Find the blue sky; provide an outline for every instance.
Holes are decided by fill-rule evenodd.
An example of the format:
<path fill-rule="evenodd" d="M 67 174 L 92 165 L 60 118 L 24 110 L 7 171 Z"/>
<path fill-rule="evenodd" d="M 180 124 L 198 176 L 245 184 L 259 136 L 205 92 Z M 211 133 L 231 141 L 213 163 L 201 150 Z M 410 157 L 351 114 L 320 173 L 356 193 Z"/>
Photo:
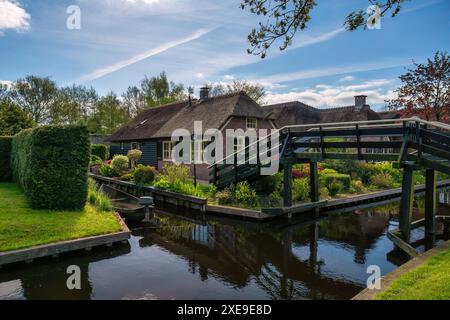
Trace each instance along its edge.
<path fill-rule="evenodd" d="M 450 50 L 450 0 L 412 0 L 404 5 L 403 11 L 394 19 L 387 17 L 382 19 L 380 30 L 345 32 L 342 27 L 345 16 L 353 10 L 367 8 L 367 0 L 337 0 L 319 1 L 307 30 L 298 33 L 291 49 L 281 52 L 274 46 L 264 60 L 246 53 L 248 32 L 258 23 L 258 18 L 239 8 L 239 0 L 11 0 L 0 0 L 0 81 L 12 81 L 30 74 L 50 77 L 60 85 L 78 84 L 93 85 L 102 95 L 113 89 L 119 95 L 130 85 L 137 85 L 145 75 L 151 76 L 166 71 L 170 80 L 198 88 L 205 83 L 229 82 L 235 79 L 243 79 L 263 84 L 269 93 L 267 99 L 269 103 L 297 100 L 319 107 L 326 107 L 352 104 L 354 94 L 367 94 L 369 103 L 376 108 L 382 108 L 384 100 L 394 96 L 393 90 L 399 85 L 398 78 L 413 61 L 423 62 L 437 50 Z M 81 8 L 81 30 L 70 30 L 66 27 L 67 9 L 72 4 Z"/>

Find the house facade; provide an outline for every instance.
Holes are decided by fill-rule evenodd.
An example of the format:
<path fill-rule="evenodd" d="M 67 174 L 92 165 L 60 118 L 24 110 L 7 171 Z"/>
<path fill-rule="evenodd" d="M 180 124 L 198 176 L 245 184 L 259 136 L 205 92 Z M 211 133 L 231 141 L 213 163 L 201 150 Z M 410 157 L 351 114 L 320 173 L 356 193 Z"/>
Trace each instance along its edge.
<path fill-rule="evenodd" d="M 277 129 L 271 117 L 266 117 L 265 112 L 261 106 L 243 92 L 214 97 L 209 97 L 209 91 L 206 87 L 201 89 L 200 99 L 179 102 L 148 109 L 140 114 L 109 137 L 111 144 L 111 155 L 122 154 L 127 154 L 130 149 L 140 149 L 143 153 L 140 163 L 153 166 L 161 170 L 164 164 L 172 162 L 172 150 L 175 144 L 172 140 L 172 136 L 175 131 L 181 129 L 187 130 L 190 134 L 194 134 L 194 124 L 201 123 L 203 132 L 208 129 L 218 129 L 223 135 L 223 145 L 225 149 L 227 144 L 225 132 L 229 129 L 234 130 L 239 129 L 246 130 L 255 130 L 257 135 L 260 129 Z M 190 163 L 191 171 L 196 174 L 197 179 L 207 181 L 209 180 L 208 163 L 194 164 Z M 191 159 L 200 159 L 207 142 L 198 141 L 193 144 L 191 150 Z M 245 137 L 237 137 L 234 141 L 234 149 L 241 149 L 246 145 Z"/>

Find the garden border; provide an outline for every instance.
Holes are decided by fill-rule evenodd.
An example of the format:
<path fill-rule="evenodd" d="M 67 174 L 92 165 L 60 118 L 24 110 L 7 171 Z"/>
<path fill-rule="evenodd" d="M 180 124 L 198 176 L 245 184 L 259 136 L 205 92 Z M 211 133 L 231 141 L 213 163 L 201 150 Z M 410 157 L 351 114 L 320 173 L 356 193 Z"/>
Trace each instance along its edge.
<path fill-rule="evenodd" d="M 63 241 L 43 245 L 39 245 L 28 248 L 19 249 L 10 251 L 0 252 L 0 268 L 4 265 L 23 261 L 30 263 L 35 259 L 51 256 L 55 257 L 62 253 L 77 251 L 84 249 L 89 251 L 94 247 L 103 245 L 112 246 L 113 243 L 122 242 L 127 242 L 131 236 L 131 232 L 118 213 L 113 213 L 121 226 L 122 230 L 118 232 L 82 238 Z"/>

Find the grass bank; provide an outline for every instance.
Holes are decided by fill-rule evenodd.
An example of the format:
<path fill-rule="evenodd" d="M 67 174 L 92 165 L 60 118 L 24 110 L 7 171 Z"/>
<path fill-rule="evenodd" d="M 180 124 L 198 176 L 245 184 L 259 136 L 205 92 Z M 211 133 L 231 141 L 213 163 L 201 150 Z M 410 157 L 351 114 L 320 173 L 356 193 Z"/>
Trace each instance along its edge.
<path fill-rule="evenodd" d="M 404 274 L 392 282 L 387 290 L 379 294 L 374 298 L 377 300 L 450 300 L 450 249 L 448 249 L 426 259 L 423 264 L 415 269 Z"/>
<path fill-rule="evenodd" d="M 0 183 L 0 252 L 26 248 L 34 246 L 98 235 L 106 234 L 120 231 L 121 227 L 112 212 L 101 212 L 88 203 L 83 210 L 70 212 L 64 211 L 34 210 L 30 208 L 22 191 L 16 184 L 10 183 Z"/>

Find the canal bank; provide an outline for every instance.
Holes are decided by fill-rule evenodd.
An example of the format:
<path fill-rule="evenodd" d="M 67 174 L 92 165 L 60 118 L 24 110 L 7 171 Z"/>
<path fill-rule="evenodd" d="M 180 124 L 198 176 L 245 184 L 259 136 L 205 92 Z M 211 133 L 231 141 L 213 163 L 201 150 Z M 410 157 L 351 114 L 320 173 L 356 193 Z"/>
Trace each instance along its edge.
<path fill-rule="evenodd" d="M 380 289 L 365 289 L 351 299 L 353 300 L 396 299 L 430 299 L 434 300 L 437 297 L 441 299 L 450 299 L 450 277 L 439 277 L 439 282 L 434 282 L 431 265 L 436 264 L 440 259 L 438 267 L 446 271 L 450 270 L 450 258 L 446 257 L 450 255 L 450 240 L 443 244 L 426 252 L 402 265 L 393 271 L 382 277 Z M 423 297 L 415 294 L 414 291 L 425 290 L 424 284 L 430 285 L 430 281 L 439 287 L 431 294 L 421 293 Z M 415 285 L 415 288 L 410 287 Z M 438 290 L 443 288 L 445 290 Z"/>

